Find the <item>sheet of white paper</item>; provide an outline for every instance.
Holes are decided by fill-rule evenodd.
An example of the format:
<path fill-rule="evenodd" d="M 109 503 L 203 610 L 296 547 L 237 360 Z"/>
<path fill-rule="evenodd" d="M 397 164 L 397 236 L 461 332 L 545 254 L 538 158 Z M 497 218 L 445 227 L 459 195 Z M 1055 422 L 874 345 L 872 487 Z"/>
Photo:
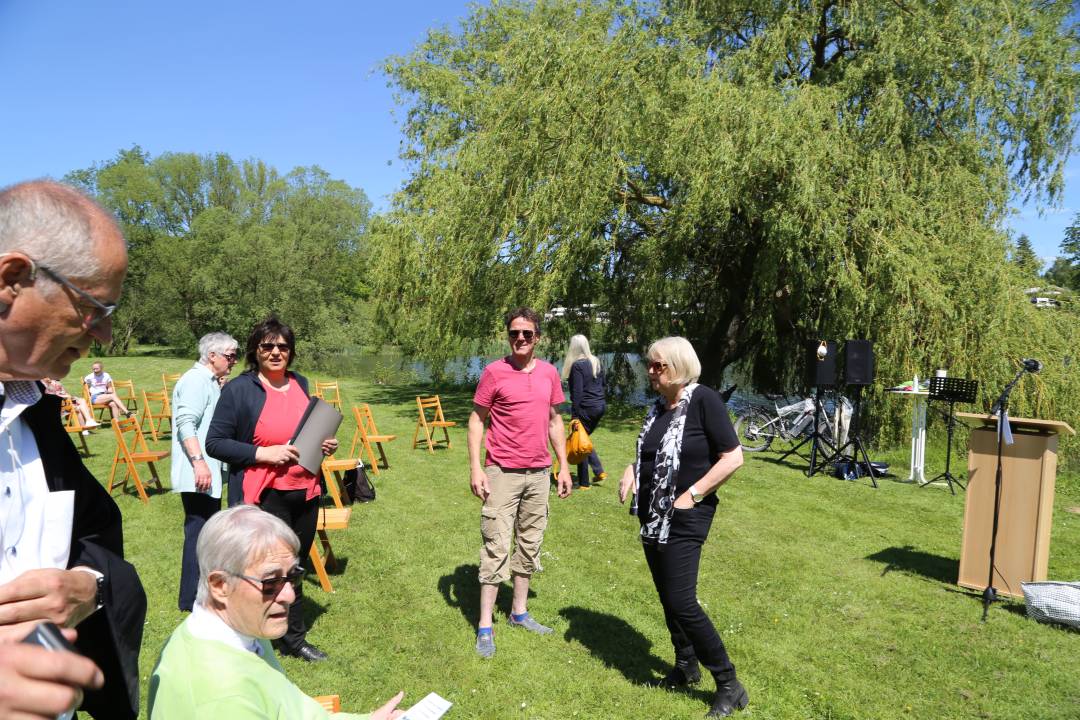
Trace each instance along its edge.
<path fill-rule="evenodd" d="M 432 692 L 408 710 L 401 720 L 437 720 L 443 716 L 452 706 L 451 702 Z"/>

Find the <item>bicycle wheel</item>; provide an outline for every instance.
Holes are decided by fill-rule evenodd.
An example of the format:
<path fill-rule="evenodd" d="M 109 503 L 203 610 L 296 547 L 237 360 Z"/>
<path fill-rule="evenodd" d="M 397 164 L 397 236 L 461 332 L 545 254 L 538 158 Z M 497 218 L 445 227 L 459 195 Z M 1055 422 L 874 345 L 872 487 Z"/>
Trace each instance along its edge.
<path fill-rule="evenodd" d="M 757 409 L 751 409 L 738 417 L 735 422 L 734 427 L 742 448 L 745 452 L 756 452 L 766 450 L 773 440 L 773 436 L 768 430 L 770 419 L 765 413 Z"/>

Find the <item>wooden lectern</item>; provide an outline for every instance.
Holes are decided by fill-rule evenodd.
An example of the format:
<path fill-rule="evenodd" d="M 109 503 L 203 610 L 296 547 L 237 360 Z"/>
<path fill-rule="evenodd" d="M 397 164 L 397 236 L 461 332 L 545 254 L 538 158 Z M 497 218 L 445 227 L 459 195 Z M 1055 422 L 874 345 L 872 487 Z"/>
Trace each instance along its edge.
<path fill-rule="evenodd" d="M 993 586 L 998 594 L 1019 598 L 1023 597 L 1020 582 L 1046 580 L 1057 462 L 1058 432 L 1075 433 L 1068 424 L 1056 421 L 1009 417 L 1014 443 L 1003 447 L 1001 496 Z M 958 583 L 962 587 L 977 590 L 985 589 L 989 573 L 989 559 L 995 499 L 995 480 L 997 464 L 997 416 L 958 412 L 955 416 L 982 423 L 971 432 L 968 466 L 968 482 Z"/>

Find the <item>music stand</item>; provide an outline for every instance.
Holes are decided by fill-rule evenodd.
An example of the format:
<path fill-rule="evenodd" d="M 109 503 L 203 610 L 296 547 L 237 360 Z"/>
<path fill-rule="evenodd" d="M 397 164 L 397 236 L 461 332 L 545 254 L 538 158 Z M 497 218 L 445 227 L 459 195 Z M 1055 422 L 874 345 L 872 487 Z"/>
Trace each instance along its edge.
<path fill-rule="evenodd" d="M 922 483 L 921 487 L 943 480 L 947 483 L 951 493 L 955 495 L 953 484 L 959 485 L 963 490 L 967 488 L 950 472 L 951 462 L 951 445 L 956 421 L 954 413 L 955 402 L 971 403 L 975 402 L 978 382 L 974 380 L 944 377 L 931 377 L 928 399 L 934 401 L 945 401 L 949 403 L 949 408 L 947 418 L 947 454 L 945 471 L 933 478 Z"/>

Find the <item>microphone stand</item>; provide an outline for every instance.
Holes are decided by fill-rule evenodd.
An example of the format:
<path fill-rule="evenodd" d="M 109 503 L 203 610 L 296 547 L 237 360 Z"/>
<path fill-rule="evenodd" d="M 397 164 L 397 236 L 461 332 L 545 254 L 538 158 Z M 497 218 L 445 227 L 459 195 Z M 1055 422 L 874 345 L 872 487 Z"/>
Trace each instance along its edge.
<path fill-rule="evenodd" d="M 987 585 L 983 592 L 983 610 L 982 621 L 986 622 L 990 605 L 997 599 L 996 590 L 993 586 L 993 582 L 1002 484 L 1002 464 L 1005 430 L 1003 425 L 1007 420 L 1007 410 L 1010 393 L 1023 375 L 1028 369 L 1022 368 L 1012 380 L 1007 384 L 1002 393 L 991 409 L 991 415 L 998 413 L 997 464 L 995 478 L 995 498 L 989 559 L 989 565 Z"/>

